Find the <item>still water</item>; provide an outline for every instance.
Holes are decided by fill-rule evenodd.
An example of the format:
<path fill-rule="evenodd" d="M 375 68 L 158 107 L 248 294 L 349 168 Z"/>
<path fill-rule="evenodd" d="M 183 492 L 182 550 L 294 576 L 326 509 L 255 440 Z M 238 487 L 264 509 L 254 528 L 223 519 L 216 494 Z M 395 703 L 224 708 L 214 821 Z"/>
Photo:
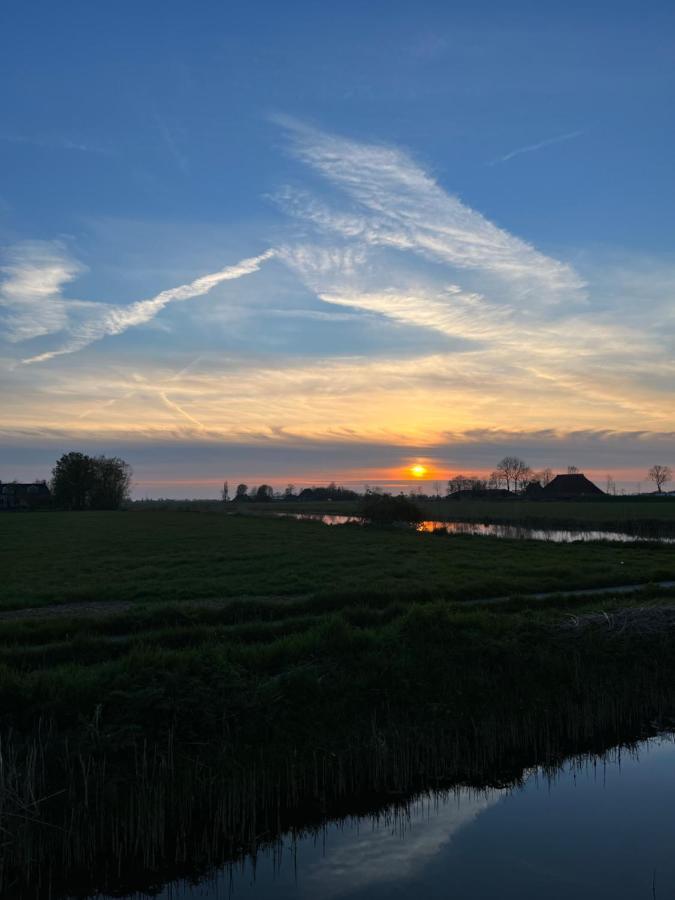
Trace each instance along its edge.
<path fill-rule="evenodd" d="M 444 532 L 450 534 L 473 535 L 513 539 L 545 540 L 560 543 L 566 543 L 576 541 L 592 541 L 633 542 L 637 540 L 661 543 L 675 543 L 675 537 L 643 537 L 620 532 L 596 530 L 544 529 L 530 528 L 508 524 L 488 524 L 475 522 L 428 520 L 419 523 L 414 527 L 421 532 Z M 318 521 L 328 525 L 363 524 L 365 520 L 358 516 L 313 514 L 309 513 L 275 513 L 273 515 L 311 521 Z"/>
<path fill-rule="evenodd" d="M 209 880 L 196 885 L 173 883 L 156 895 L 167 900 L 213 900 L 232 897 L 253 900 L 313 900 L 317 898 L 343 898 L 347 900 L 383 900 L 387 898 L 443 900 L 572 900 L 675 898 L 675 744 L 671 736 L 645 740 L 635 749 L 569 763 L 551 776 L 539 769 L 530 771 L 517 787 L 482 790 L 461 787 L 452 792 L 429 793 L 408 804 L 400 804 L 375 817 L 360 817 L 328 825 L 318 833 L 285 835 L 274 848 L 259 853 L 256 861 L 222 869 Z"/>

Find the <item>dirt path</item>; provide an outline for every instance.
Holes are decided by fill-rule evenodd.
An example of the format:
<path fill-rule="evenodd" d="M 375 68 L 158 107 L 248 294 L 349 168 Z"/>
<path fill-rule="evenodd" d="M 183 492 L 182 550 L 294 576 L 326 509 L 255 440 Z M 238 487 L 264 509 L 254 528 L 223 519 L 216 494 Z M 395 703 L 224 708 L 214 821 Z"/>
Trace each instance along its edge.
<path fill-rule="evenodd" d="M 0 621 L 11 621 L 29 619 L 63 618 L 67 617 L 78 618 L 120 614 L 138 608 L 139 604 L 128 601 L 100 601 L 96 602 L 69 603 L 4 611 L 0 611 Z M 562 590 L 522 594 L 514 594 L 497 597 L 477 599 L 457 602 L 463 606 L 494 605 L 508 602 L 516 598 L 527 600 L 545 600 L 557 597 L 600 597 L 608 595 L 622 595 L 639 592 L 647 588 L 675 589 L 675 580 L 665 581 L 583 589 Z M 302 597 L 295 596 L 235 597 L 186 601 L 178 601 L 174 604 L 187 609 L 226 605 L 232 602 L 246 600 L 256 602 L 273 600 L 282 603 L 289 600 L 308 599 L 306 595 Z M 161 601 L 154 601 L 152 605 L 160 605 Z"/>
<path fill-rule="evenodd" d="M 462 601 L 463 606 L 485 605 L 505 603 L 517 598 L 527 600 L 545 600 L 560 597 L 590 597 L 608 595 L 622 595 L 636 593 L 648 588 L 675 589 L 675 580 L 664 581 L 582 589 L 562 590 L 522 594 L 515 594 L 497 597 Z"/>

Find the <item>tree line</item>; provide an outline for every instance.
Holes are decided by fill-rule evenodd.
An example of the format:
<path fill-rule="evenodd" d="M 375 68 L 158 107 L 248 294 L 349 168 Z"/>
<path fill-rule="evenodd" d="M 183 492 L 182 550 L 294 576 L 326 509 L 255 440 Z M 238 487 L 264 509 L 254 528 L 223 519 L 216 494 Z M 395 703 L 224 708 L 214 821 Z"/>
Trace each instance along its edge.
<path fill-rule="evenodd" d="M 527 493 L 528 489 L 545 487 L 553 480 L 554 474 L 550 467 L 536 472 L 521 458 L 514 456 L 506 456 L 497 465 L 494 471 L 486 478 L 482 478 L 474 476 L 456 475 L 448 481 L 448 495 L 470 492 L 479 495 L 489 491 L 502 489 L 515 493 Z M 665 485 L 672 480 L 672 468 L 666 465 L 654 465 L 647 471 L 647 479 L 655 484 L 657 493 L 661 494 Z M 616 494 L 616 483 L 612 475 L 606 475 L 606 494 Z M 567 474 L 579 474 L 578 466 L 571 465 L 567 467 Z"/>
<path fill-rule="evenodd" d="M 53 503 L 58 508 L 69 510 L 116 510 L 130 499 L 132 470 L 128 463 L 119 457 L 93 456 L 74 451 L 62 455 L 54 466 L 50 483 Z M 471 493 L 477 496 L 496 490 L 504 490 L 510 493 L 527 493 L 531 486 L 545 487 L 555 477 L 550 467 L 536 472 L 522 459 L 516 456 L 504 456 L 487 478 L 457 474 L 447 482 L 447 496 Z M 363 495 L 332 482 L 328 486 L 304 488 L 297 493 L 293 484 L 288 484 L 283 492 L 275 492 L 269 483 L 251 487 L 244 483 L 239 483 L 231 497 L 227 480 L 221 492 L 221 499 L 226 502 L 242 503 L 251 502 L 269 502 L 276 499 L 310 502 L 341 501 L 354 501 L 362 499 Z M 669 465 L 655 464 L 648 470 L 647 479 L 653 482 L 658 494 L 662 494 L 665 485 L 672 480 L 673 470 Z M 616 493 L 614 479 L 607 475 L 607 493 Z M 366 495 L 384 493 L 376 489 L 366 488 Z M 578 467 L 568 466 L 568 474 L 578 473 Z"/>
<path fill-rule="evenodd" d="M 275 492 L 270 484 L 263 484 L 257 487 L 249 487 L 246 483 L 241 483 L 236 486 L 234 494 L 230 496 L 229 484 L 225 480 L 221 494 L 221 499 L 225 502 L 243 503 L 248 502 L 267 502 L 277 499 L 289 501 L 295 500 L 307 502 L 314 501 L 339 501 L 356 500 L 361 497 L 357 492 L 338 486 L 333 482 L 324 487 L 317 487 L 305 488 L 296 493 L 294 484 L 289 484 L 283 492 Z"/>

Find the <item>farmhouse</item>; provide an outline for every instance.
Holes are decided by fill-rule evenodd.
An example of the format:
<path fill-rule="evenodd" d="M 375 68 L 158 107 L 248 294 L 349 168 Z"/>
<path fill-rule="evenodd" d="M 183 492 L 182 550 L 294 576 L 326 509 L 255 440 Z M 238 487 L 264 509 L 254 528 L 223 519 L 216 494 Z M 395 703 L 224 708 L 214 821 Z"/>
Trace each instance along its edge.
<path fill-rule="evenodd" d="M 581 473 L 576 474 L 559 474 L 541 490 L 539 496 L 543 499 L 574 499 L 588 496 L 605 495 L 603 491 Z"/>
<path fill-rule="evenodd" d="M 0 482 L 0 510 L 12 510 L 29 509 L 48 506 L 51 499 L 51 493 L 45 481 L 26 484 L 15 482 L 4 483 Z"/>

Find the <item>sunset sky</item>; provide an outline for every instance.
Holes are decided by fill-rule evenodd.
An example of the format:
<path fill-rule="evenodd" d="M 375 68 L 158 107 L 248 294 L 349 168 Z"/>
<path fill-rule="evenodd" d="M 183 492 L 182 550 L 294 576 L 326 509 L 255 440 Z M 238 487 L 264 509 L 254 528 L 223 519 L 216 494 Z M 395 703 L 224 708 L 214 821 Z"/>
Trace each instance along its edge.
<path fill-rule="evenodd" d="M 0 18 L 0 480 L 47 478 L 57 456 L 72 449 L 123 456 L 135 470 L 135 496 L 216 497 L 223 481 L 402 485 L 412 478 L 410 465 L 425 465 L 430 483 L 458 473 L 488 473 L 506 452 L 521 455 L 533 468 L 577 466 L 602 484 L 607 472 L 631 490 L 654 462 L 675 466 L 675 6 L 672 2 L 464 3 L 417 2 L 51 3 L 2 4 Z"/>

